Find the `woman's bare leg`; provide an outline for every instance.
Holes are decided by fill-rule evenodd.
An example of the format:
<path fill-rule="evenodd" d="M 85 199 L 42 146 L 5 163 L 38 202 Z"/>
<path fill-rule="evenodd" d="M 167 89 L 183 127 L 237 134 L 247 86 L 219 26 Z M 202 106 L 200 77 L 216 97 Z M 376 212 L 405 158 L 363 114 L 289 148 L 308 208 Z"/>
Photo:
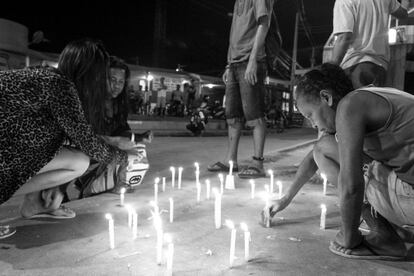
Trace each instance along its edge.
<path fill-rule="evenodd" d="M 21 187 L 15 194 L 24 194 L 25 198 L 21 208 L 21 214 L 25 217 L 29 217 L 35 214 L 45 212 L 56 210 L 59 207 L 63 197 L 59 190 L 58 186 L 66 183 L 80 176 L 85 172 L 89 165 L 89 157 L 78 150 L 62 148 L 58 155 L 44 167 L 34 176 Z"/>

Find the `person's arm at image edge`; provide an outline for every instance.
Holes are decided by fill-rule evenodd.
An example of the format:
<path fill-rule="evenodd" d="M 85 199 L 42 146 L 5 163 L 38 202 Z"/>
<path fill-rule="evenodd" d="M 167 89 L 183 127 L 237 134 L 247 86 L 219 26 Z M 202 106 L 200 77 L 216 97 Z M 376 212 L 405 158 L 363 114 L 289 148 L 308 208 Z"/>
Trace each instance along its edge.
<path fill-rule="evenodd" d="M 332 57 L 330 62 L 337 65 L 340 65 L 352 41 L 352 33 L 350 32 L 344 32 L 346 33 L 342 33 L 336 34 L 337 38 L 334 45 L 332 52 Z"/>

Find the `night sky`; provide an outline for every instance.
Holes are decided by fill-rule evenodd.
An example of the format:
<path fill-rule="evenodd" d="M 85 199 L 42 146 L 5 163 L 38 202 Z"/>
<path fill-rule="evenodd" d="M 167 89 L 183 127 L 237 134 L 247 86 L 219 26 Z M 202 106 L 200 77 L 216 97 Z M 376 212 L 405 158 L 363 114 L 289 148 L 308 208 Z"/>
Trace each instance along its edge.
<path fill-rule="evenodd" d="M 131 63 L 137 63 L 147 66 L 153 66 L 152 59 L 155 0 L 121 1 L 111 1 L 104 5 L 100 2 L 94 1 L 12 1 L 6 7 L 2 5 L 0 12 L 0 17 L 15 21 L 27 26 L 31 36 L 34 31 L 42 30 L 49 41 L 31 47 L 32 49 L 59 53 L 69 41 L 85 37 L 97 38 L 102 40 L 111 54 L 116 55 Z M 234 0 L 167 0 L 167 26 L 166 55 L 161 65 L 165 68 L 176 68 L 177 64 L 185 65 L 184 70 L 212 75 L 219 75 L 225 65 L 231 19 L 228 14 L 233 10 Z M 317 62 L 321 62 L 322 48 L 332 30 L 332 12 L 334 0 L 304 0 L 306 16 L 317 48 Z M 283 40 L 283 48 L 290 54 L 292 50 L 296 1 L 290 0 L 278 0 L 275 5 L 275 12 L 278 19 Z M 299 60 L 305 67 L 309 64 L 310 46 L 301 30 L 299 42 Z"/>

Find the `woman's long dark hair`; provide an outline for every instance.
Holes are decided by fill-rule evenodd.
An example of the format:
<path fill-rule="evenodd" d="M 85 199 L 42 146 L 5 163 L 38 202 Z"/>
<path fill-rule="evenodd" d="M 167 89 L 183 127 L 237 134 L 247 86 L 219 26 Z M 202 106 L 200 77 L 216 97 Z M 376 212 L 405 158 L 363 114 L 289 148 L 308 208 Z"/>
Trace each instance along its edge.
<path fill-rule="evenodd" d="M 58 69 L 75 84 L 84 110 L 87 121 L 91 124 L 95 131 L 101 133 L 104 127 L 105 103 L 105 98 L 101 95 L 106 95 L 108 88 L 108 78 L 109 56 L 102 42 L 88 38 L 71 42 L 65 47 L 60 56 L 58 63 Z"/>
<path fill-rule="evenodd" d="M 127 89 L 129 81 L 130 74 L 130 70 L 128 66 L 122 60 L 117 57 L 111 55 L 110 60 L 110 66 L 108 67 L 113 68 L 120 69 L 125 71 L 125 79 L 124 86 L 121 93 L 116 97 L 117 98 L 112 99 L 113 103 L 114 113 L 114 119 L 116 122 L 120 122 L 122 123 L 127 121 L 128 113 L 128 98 Z"/>

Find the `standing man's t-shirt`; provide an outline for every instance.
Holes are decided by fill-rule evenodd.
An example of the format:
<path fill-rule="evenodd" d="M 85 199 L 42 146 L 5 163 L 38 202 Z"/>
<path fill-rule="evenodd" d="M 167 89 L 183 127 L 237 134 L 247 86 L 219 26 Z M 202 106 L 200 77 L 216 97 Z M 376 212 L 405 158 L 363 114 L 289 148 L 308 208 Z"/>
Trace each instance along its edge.
<path fill-rule="evenodd" d="M 254 44 L 259 18 L 266 15 L 270 22 L 273 4 L 274 0 L 236 0 L 234 8 L 232 25 L 230 35 L 228 54 L 228 59 L 227 57 L 228 64 L 240 62 L 248 60 Z M 257 59 L 258 61 L 266 57 L 264 46 L 262 48 L 258 50 Z"/>
<path fill-rule="evenodd" d="M 353 34 L 353 40 L 342 61 L 340 66 L 344 69 L 348 68 L 362 62 L 371 62 L 387 69 L 390 56 L 389 52 L 388 37 L 388 25 L 389 15 L 397 10 L 401 6 L 396 0 L 336 0 L 334 8 L 333 25 L 333 33 L 336 34 L 350 32 Z"/>

